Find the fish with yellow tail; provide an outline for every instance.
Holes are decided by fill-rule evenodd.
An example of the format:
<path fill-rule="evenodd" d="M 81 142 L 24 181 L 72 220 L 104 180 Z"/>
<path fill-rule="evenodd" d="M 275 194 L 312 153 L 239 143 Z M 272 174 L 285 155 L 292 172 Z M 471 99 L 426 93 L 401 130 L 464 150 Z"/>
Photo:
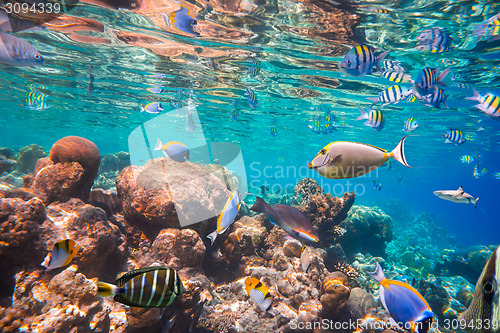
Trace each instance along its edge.
<path fill-rule="evenodd" d="M 263 311 L 268 311 L 272 304 L 272 296 L 269 291 L 269 290 L 265 285 L 260 282 L 260 280 L 254 277 L 247 277 L 245 280 L 245 289 L 248 295 Z"/>
<path fill-rule="evenodd" d="M 466 323 L 464 330 L 471 333 L 500 333 L 500 327 L 500 245 L 493 252 L 485 266 L 477 282 L 471 303 L 468 309 L 458 317 L 458 323 Z"/>
<path fill-rule="evenodd" d="M 390 280 L 386 278 L 381 266 L 377 263 L 375 272 L 368 272 L 374 279 L 380 283 L 380 300 L 386 310 L 395 322 L 402 327 L 411 329 L 412 332 L 424 333 L 428 332 L 433 318 L 433 313 L 428 303 L 418 291 L 411 286 L 403 282 L 394 280 Z"/>
<path fill-rule="evenodd" d="M 377 168 L 386 162 L 392 157 L 406 167 L 410 167 L 406 161 L 404 150 L 404 143 L 408 135 L 401 139 L 396 147 L 391 152 L 368 144 L 344 141 L 337 141 L 329 144 L 319 151 L 315 158 L 308 164 L 308 168 L 316 170 L 321 175 L 327 178 L 336 179 L 354 178 L 365 174 Z"/>
<path fill-rule="evenodd" d="M 73 240 L 69 239 L 65 239 L 58 242 L 54 244 L 52 249 L 42 264 L 45 267 L 49 270 L 61 267 L 68 265 L 77 254 L 79 248 Z"/>
<path fill-rule="evenodd" d="M 256 197 L 256 200 L 254 204 L 250 209 L 261 213 L 265 213 L 271 223 L 281 228 L 291 236 L 302 241 L 310 241 L 319 242 L 319 235 L 303 213 L 297 208 L 290 206 L 281 204 L 269 205 L 261 197 Z"/>
<path fill-rule="evenodd" d="M 231 195 L 227 201 L 224 207 L 222 212 L 219 217 L 217 222 L 217 226 L 216 230 L 207 236 L 210 240 L 212 245 L 213 244 L 218 234 L 224 233 L 229 227 L 233 222 L 239 211 L 241 203 L 241 196 L 239 191 L 235 190 Z"/>
<path fill-rule="evenodd" d="M 172 141 L 165 144 L 164 145 L 158 137 L 157 139 L 157 144 L 154 150 L 162 150 L 163 154 L 168 158 L 180 163 L 184 162 L 189 160 L 190 156 L 190 152 L 187 146 L 181 143 L 176 141 Z"/>
<path fill-rule="evenodd" d="M 115 301 L 122 303 L 129 306 L 148 308 L 153 307 L 166 307 L 170 305 L 184 294 L 186 290 L 177 272 L 173 269 L 169 267 L 159 266 L 152 266 L 131 271 L 118 277 L 114 285 L 100 281 L 97 283 L 98 291 L 98 296 L 104 297 L 113 296 Z"/>

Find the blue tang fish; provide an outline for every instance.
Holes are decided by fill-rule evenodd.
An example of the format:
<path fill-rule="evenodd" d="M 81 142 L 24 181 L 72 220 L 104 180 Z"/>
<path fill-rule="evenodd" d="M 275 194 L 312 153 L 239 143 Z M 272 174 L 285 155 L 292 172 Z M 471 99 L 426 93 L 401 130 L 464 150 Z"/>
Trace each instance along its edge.
<path fill-rule="evenodd" d="M 165 156 L 177 162 L 181 163 L 189 160 L 190 156 L 190 152 L 187 146 L 181 143 L 176 141 L 172 141 L 162 145 L 161 139 L 157 138 L 157 144 L 154 150 L 162 150 Z"/>
<path fill-rule="evenodd" d="M 372 277 L 380 283 L 380 299 L 384 307 L 391 317 L 399 324 L 406 328 L 409 324 L 412 330 L 420 333 L 424 333 L 428 331 L 430 325 L 430 321 L 432 321 L 433 313 L 429 305 L 420 293 L 410 285 L 400 281 L 391 280 L 387 280 L 381 267 L 378 262 L 375 272 L 368 272 Z"/>
<path fill-rule="evenodd" d="M 265 213 L 271 223 L 280 227 L 290 235 L 299 240 L 319 242 L 319 236 L 314 228 L 303 213 L 297 208 L 282 204 L 278 204 L 271 206 L 265 202 L 262 198 L 256 196 L 256 200 L 254 204 L 250 209 L 261 213 Z"/>
<path fill-rule="evenodd" d="M 376 66 L 379 71 L 382 72 L 380 61 L 384 59 L 390 51 L 385 51 L 377 56 L 374 55 L 375 49 L 367 45 L 362 44 L 354 47 L 346 54 L 344 58 L 340 64 L 340 69 L 347 74 L 357 77 L 361 77 L 372 73 L 373 66 Z"/>
<path fill-rule="evenodd" d="M 9 34 L 0 31 L 0 63 L 8 65 L 21 67 L 22 66 L 31 66 L 42 65 L 44 64 L 44 60 L 42 56 L 36 48 L 24 40 Z"/>
<path fill-rule="evenodd" d="M 155 114 L 162 112 L 164 109 L 162 104 L 158 102 L 152 102 L 143 107 L 141 105 L 140 110 L 140 112 L 144 112 L 144 111 L 148 113 Z"/>

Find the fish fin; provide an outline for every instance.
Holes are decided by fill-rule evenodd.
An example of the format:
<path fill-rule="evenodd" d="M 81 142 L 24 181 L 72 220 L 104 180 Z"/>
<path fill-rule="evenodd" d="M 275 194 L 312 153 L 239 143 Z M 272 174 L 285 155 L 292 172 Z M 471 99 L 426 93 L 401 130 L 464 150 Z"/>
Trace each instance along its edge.
<path fill-rule="evenodd" d="M 374 123 L 370 120 L 368 120 L 364 122 L 364 125 L 370 127 L 375 127 L 375 124 L 372 124 Z"/>
<path fill-rule="evenodd" d="M 463 188 L 463 187 L 464 186 L 461 186 L 457 189 L 458 193 L 459 191 L 461 195 L 464 191 Z"/>
<path fill-rule="evenodd" d="M 254 204 L 250 209 L 251 210 L 263 213 L 265 213 L 267 204 L 262 198 L 258 197 L 256 197 L 256 200 Z"/>
<path fill-rule="evenodd" d="M 389 53 L 390 51 L 388 50 L 383 52 L 377 56 L 376 65 L 377 69 L 381 72 L 382 72 L 382 67 L 381 69 L 380 63 Z"/>
<path fill-rule="evenodd" d="M 378 97 L 368 97 L 366 98 L 376 104 L 376 102 L 377 104 L 379 100 Z"/>
<path fill-rule="evenodd" d="M 97 284 L 98 291 L 97 292 L 97 296 L 104 297 L 112 296 L 116 294 L 117 288 L 115 285 L 103 282 L 98 281 Z"/>
<path fill-rule="evenodd" d="M 368 113 L 364 111 L 364 109 L 360 106 L 358 106 L 358 109 L 360 113 L 360 117 L 359 115 L 355 120 L 358 120 L 367 119 L 368 115 Z"/>
<path fill-rule="evenodd" d="M 400 140 L 398 144 L 391 153 L 390 156 L 392 157 L 402 164 L 407 167 L 410 167 L 406 161 L 405 155 L 404 152 L 404 143 L 406 139 L 409 136 L 405 136 Z"/>
<path fill-rule="evenodd" d="M 150 271 L 154 271 L 160 269 L 173 270 L 172 268 L 163 266 L 149 266 L 151 267 L 146 267 L 135 270 L 128 272 L 123 275 L 118 279 L 114 282 L 117 287 L 120 287 L 135 277 L 141 274 L 146 273 Z"/>
<path fill-rule="evenodd" d="M 479 198 L 478 196 L 475 200 L 474 207 L 477 208 L 476 205 L 477 207 L 477 203 L 479 199 Z"/>
<path fill-rule="evenodd" d="M 377 261 L 375 271 L 373 272 L 369 272 L 367 273 L 377 281 L 380 282 L 384 280 L 386 278 L 384 273 L 379 263 Z"/>
<path fill-rule="evenodd" d="M 438 78 L 437 83 L 442 86 L 446 86 L 446 85 L 443 80 L 448 74 L 450 70 L 450 68 L 448 68 L 439 74 Z"/>
<path fill-rule="evenodd" d="M 331 166 L 336 166 L 342 162 L 342 155 L 337 155 L 333 160 L 329 161 L 329 164 L 333 165 Z"/>
<path fill-rule="evenodd" d="M 473 100 L 480 101 L 481 97 L 481 95 L 473 88 L 472 88 L 474 96 L 470 97 L 465 97 L 465 99 L 469 100 Z"/>
<path fill-rule="evenodd" d="M 451 143 L 451 142 L 448 138 L 447 140 L 446 138 L 445 143 Z"/>
<path fill-rule="evenodd" d="M 217 230 L 215 230 L 215 231 L 211 233 L 206 237 L 210 239 L 211 243 L 212 246 L 216 238 L 218 233 L 217 234 Z"/>
<path fill-rule="evenodd" d="M 158 137 L 157 139 L 157 143 L 155 148 L 153 149 L 156 150 L 161 150 L 163 145 L 160 139 Z"/>

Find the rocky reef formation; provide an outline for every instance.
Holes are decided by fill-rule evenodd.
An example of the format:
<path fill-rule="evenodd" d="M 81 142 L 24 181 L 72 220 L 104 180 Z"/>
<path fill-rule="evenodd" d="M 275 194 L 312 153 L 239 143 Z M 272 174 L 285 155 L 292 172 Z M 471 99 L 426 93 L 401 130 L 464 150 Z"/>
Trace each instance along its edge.
<path fill-rule="evenodd" d="M 105 190 L 116 190 L 116 179 L 124 168 L 130 165 L 130 157 L 129 153 L 123 151 L 113 154 L 107 154 L 102 157 L 97 178 L 94 182 L 94 187 L 95 189 L 99 188 Z"/>
<path fill-rule="evenodd" d="M 45 187 L 46 191 L 35 191 L 35 186 L 19 189 L 0 188 L 0 331 L 5 332 L 166 332 L 340 332 L 384 333 L 405 331 L 387 328 L 388 316 L 378 301 L 379 284 L 368 275 L 377 262 L 381 263 L 388 278 L 404 281 L 415 286 L 426 298 L 439 319 L 454 318 L 470 304 L 474 286 L 462 277 L 422 275 L 424 271 L 399 263 L 389 265 L 386 244 L 392 240 L 392 219 L 376 207 L 353 206 L 355 195 L 346 193 L 340 199 L 323 192 L 318 184 L 309 179 L 300 182 L 293 197 L 302 204 L 298 206 L 320 233 L 320 242 L 306 245 L 309 267 L 305 270 L 301 242 L 288 238 L 286 232 L 270 223 L 264 214 L 251 216 L 240 214 L 225 233 L 220 234 L 212 246 L 206 236 L 215 229 L 215 217 L 198 219 L 198 223 L 181 227 L 180 209 L 196 205 L 205 209 L 202 216 L 216 216 L 230 194 L 223 182 L 208 169 L 189 162 L 179 163 L 160 157 L 143 167 L 129 166 L 124 168 L 117 180 L 117 192 L 93 189 L 85 202 L 73 191 L 63 200 L 54 201 L 46 198 L 62 198 L 60 189 Z M 177 271 L 187 291 L 173 306 L 160 309 L 128 307 L 109 298 L 97 297 L 97 280 L 113 283 L 119 273 L 154 265 L 169 266 Z M 74 240 L 80 249 L 69 266 L 48 270 L 40 265 L 56 241 L 69 238 Z M 88 164 L 72 161 L 62 163 L 44 160 L 43 164 L 54 172 L 52 177 L 70 185 L 76 178 L 70 169 L 81 178 Z M 249 277 L 257 278 L 269 291 L 273 303 L 268 311 L 263 311 L 247 293 L 244 280 Z M 470 252 L 465 260 L 471 268 L 481 267 L 491 248 L 481 248 Z M 442 263 L 446 262 L 445 258 L 457 258 L 452 252 L 445 252 Z M 339 323 L 355 323 L 355 326 L 339 326 Z M 43 173 L 43 166 L 37 166 L 38 174 Z M 184 190 L 179 197 L 175 186 Z M 376 322 L 383 329 L 372 329 Z M 452 273 L 444 265 L 442 272 Z"/>

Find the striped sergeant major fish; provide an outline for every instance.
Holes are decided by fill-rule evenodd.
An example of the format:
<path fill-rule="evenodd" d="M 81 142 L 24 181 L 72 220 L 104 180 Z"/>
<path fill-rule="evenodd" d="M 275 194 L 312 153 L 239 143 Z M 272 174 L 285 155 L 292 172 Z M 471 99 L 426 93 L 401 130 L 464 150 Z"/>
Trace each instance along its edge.
<path fill-rule="evenodd" d="M 448 109 L 446 102 L 447 94 L 445 97 L 444 92 L 444 90 L 438 87 L 433 91 L 433 93 L 423 97 L 421 100 L 426 106 L 433 107 L 440 109 L 440 103 L 444 104 L 447 109 Z"/>
<path fill-rule="evenodd" d="M 410 95 L 411 91 L 410 89 L 396 85 L 395 85 L 381 91 L 377 97 L 368 97 L 367 99 L 371 100 L 375 104 L 382 103 L 381 107 L 391 104 L 396 104 Z"/>
<path fill-rule="evenodd" d="M 422 96 L 424 96 L 432 93 L 436 86 L 436 85 L 447 86 L 443 81 L 449 72 L 449 68 L 446 69 L 438 75 L 439 68 L 434 68 L 426 67 L 420 71 L 417 77 L 414 81 L 414 90 Z"/>
<path fill-rule="evenodd" d="M 442 137 L 445 138 L 445 143 L 452 143 L 456 145 L 462 144 L 466 142 L 466 139 L 464 135 L 460 130 L 455 129 L 451 129 L 444 133 Z"/>
<path fill-rule="evenodd" d="M 252 89 L 248 88 L 246 88 L 246 92 L 243 96 L 247 96 L 247 100 L 248 100 L 252 109 L 255 109 L 258 105 L 258 103 L 257 98 L 255 93 Z"/>
<path fill-rule="evenodd" d="M 416 48 L 417 50 L 426 52 L 429 51 L 433 53 L 440 52 L 445 52 L 451 50 L 451 43 L 452 39 L 449 34 L 443 28 L 437 27 L 433 27 L 435 28 L 424 29 L 417 38 L 421 42 Z"/>
<path fill-rule="evenodd" d="M 148 308 L 153 307 L 166 307 L 170 305 L 184 294 L 186 290 L 177 272 L 173 269 L 169 267 L 159 266 L 152 266 L 131 271 L 121 276 L 116 280 L 114 285 L 100 281 L 97 283 L 98 291 L 98 296 L 104 297 L 113 296 L 114 300 L 129 306 Z"/>
<path fill-rule="evenodd" d="M 409 119 L 405 121 L 402 132 L 411 132 L 415 130 L 420 126 L 414 118 L 409 118 Z"/>
<path fill-rule="evenodd" d="M 252 76 L 256 76 L 260 70 L 260 67 L 251 66 L 247 69 L 247 73 L 251 75 Z M 260 61 L 258 60 L 250 60 L 249 62 L 254 65 L 260 65 Z"/>
<path fill-rule="evenodd" d="M 413 83 L 413 81 L 410 75 L 403 72 L 386 70 L 382 74 L 382 76 L 390 81 L 398 83 Z"/>
<path fill-rule="evenodd" d="M 468 164 L 472 164 L 470 163 L 474 162 L 474 158 L 472 156 L 468 155 L 463 155 L 460 159 L 462 163 Z"/>
<path fill-rule="evenodd" d="M 44 110 L 50 107 L 46 102 L 45 98 L 46 100 L 47 95 L 44 94 L 35 89 L 30 88 L 30 92 L 28 92 L 25 102 L 25 105 L 29 108 L 33 110 L 40 111 Z"/>
<path fill-rule="evenodd" d="M 489 93 L 485 94 L 487 95 L 482 96 L 473 88 L 474 97 L 465 97 L 469 100 L 474 100 L 480 103 L 474 106 L 484 112 L 487 116 L 500 117 L 500 97 Z"/>
<path fill-rule="evenodd" d="M 382 130 L 384 126 L 385 120 L 383 113 L 379 110 L 371 110 L 367 113 L 362 107 L 358 106 L 358 109 L 361 115 L 357 117 L 356 120 L 361 120 L 366 119 L 367 121 L 363 125 L 371 127 L 378 131 Z"/>
<path fill-rule="evenodd" d="M 345 55 L 342 61 L 339 66 L 340 70 L 349 75 L 357 77 L 361 77 L 372 73 L 372 69 L 376 66 L 379 71 L 382 72 L 381 68 L 380 63 L 387 55 L 391 51 L 385 51 L 377 56 L 373 55 L 377 50 L 367 45 L 363 44 L 354 47 Z"/>
<path fill-rule="evenodd" d="M 247 293 L 250 297 L 263 311 L 268 311 L 272 304 L 272 296 L 269 291 L 269 290 L 265 285 L 260 282 L 260 280 L 254 277 L 247 277 L 245 280 L 245 289 Z"/>
<path fill-rule="evenodd" d="M 405 69 L 401 66 L 401 62 L 397 60 L 383 60 L 382 65 L 383 63 L 384 69 L 384 71 L 401 72 L 405 72 Z"/>
<path fill-rule="evenodd" d="M 486 20 L 475 26 L 473 31 L 473 35 L 480 38 L 482 40 L 487 40 L 492 41 L 500 39 L 500 13 L 499 13 Z"/>

